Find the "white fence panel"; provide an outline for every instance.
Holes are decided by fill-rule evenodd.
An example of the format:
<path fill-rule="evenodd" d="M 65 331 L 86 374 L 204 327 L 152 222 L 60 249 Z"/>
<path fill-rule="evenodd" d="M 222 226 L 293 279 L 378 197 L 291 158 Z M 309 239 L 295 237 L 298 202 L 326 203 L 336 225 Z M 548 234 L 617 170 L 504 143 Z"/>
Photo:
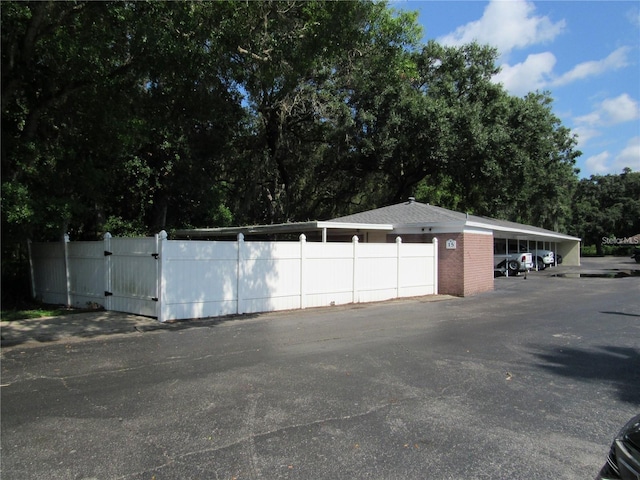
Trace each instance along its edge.
<path fill-rule="evenodd" d="M 251 313 L 300 308 L 301 263 L 300 256 L 300 243 L 288 242 L 240 242 L 240 276 L 238 281 L 239 287 L 239 313 Z"/>
<path fill-rule="evenodd" d="M 30 243 L 30 258 L 32 274 L 32 293 L 35 298 L 45 303 L 54 304 L 68 304 L 68 286 L 66 272 L 65 247 L 63 242 L 56 243 Z"/>
<path fill-rule="evenodd" d="M 396 244 L 380 244 L 370 243 L 368 244 L 357 244 L 356 269 L 356 302 L 366 302 L 386 300 L 397 296 L 398 274 L 398 250 Z"/>
<path fill-rule="evenodd" d="M 354 248 L 352 243 L 323 243 L 311 242 L 305 244 L 304 275 L 303 283 L 304 307 L 315 307 L 331 305 L 347 304 L 353 302 L 353 271 L 354 265 L 353 258 Z"/>
<path fill-rule="evenodd" d="M 165 241 L 162 245 L 162 275 L 160 320 L 164 321 L 177 319 L 215 317 L 237 313 L 237 282 L 238 242 L 183 241 Z"/>
<path fill-rule="evenodd" d="M 240 235 L 237 242 L 169 241 L 163 232 L 154 238 L 112 238 L 108 234 L 103 242 L 81 242 L 42 244 L 30 244 L 33 294 L 47 303 L 60 303 L 84 306 L 87 302 L 99 304 L 102 297 L 105 309 L 159 317 L 160 321 L 179 319 L 213 317 L 237 313 L 250 313 L 383 300 L 399 297 L 437 294 L 437 246 L 427 244 L 376 244 L 307 242 L 303 235 L 300 242 L 245 242 Z"/>
<path fill-rule="evenodd" d="M 435 255 L 437 251 L 434 244 L 423 244 L 413 243 L 411 244 L 401 244 L 400 249 L 401 253 L 399 266 L 400 270 L 399 277 L 398 296 L 405 297 L 437 294 L 436 285 L 437 272 Z"/>
<path fill-rule="evenodd" d="M 69 278 L 70 294 L 71 304 L 78 308 L 85 308 L 93 304 L 105 306 L 105 294 L 106 288 L 104 270 L 105 263 L 104 246 L 104 242 L 97 242 L 86 241 L 82 242 L 71 242 L 67 243 L 67 251 Z"/>
<path fill-rule="evenodd" d="M 109 255 L 111 281 L 110 289 L 109 310 L 118 311 L 150 316 L 157 316 L 158 280 L 157 239 L 150 237 L 145 238 L 110 238 L 110 250 L 113 255 Z"/>

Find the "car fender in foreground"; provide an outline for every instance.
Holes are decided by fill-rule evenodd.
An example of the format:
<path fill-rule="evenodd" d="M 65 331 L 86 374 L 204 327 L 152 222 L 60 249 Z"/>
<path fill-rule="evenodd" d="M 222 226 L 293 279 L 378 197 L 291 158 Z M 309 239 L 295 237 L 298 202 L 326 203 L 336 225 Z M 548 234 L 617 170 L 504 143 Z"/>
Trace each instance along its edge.
<path fill-rule="evenodd" d="M 628 422 L 621 430 L 615 438 L 610 449 L 607 459 L 607 463 L 603 466 L 595 480 L 640 480 L 640 415 L 637 415 Z"/>

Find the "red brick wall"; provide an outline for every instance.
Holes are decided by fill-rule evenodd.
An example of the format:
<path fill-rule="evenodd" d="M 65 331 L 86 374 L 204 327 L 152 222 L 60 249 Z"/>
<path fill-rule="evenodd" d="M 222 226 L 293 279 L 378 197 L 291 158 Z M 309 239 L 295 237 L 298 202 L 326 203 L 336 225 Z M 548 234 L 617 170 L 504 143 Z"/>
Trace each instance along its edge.
<path fill-rule="evenodd" d="M 438 260 L 439 264 L 438 281 L 438 291 L 442 294 L 465 296 L 493 290 L 493 236 L 469 233 L 450 233 L 446 234 L 429 234 L 401 235 L 404 243 L 415 243 L 420 242 L 431 243 L 434 237 L 438 239 Z M 446 240 L 456 240 L 456 249 L 446 249 Z M 395 241 L 396 235 L 387 235 L 387 241 Z"/>
<path fill-rule="evenodd" d="M 493 257 L 493 235 L 489 235 L 465 233 L 464 270 L 464 295 L 470 295 L 493 290 L 494 286 Z"/>
<path fill-rule="evenodd" d="M 438 239 L 438 248 L 439 282 L 438 289 L 439 293 L 453 295 L 464 296 L 464 286 L 465 264 L 464 260 L 465 238 L 464 234 L 460 233 L 440 234 L 435 235 Z M 456 249 L 447 249 L 446 244 L 447 240 L 452 240 L 456 241 Z"/>

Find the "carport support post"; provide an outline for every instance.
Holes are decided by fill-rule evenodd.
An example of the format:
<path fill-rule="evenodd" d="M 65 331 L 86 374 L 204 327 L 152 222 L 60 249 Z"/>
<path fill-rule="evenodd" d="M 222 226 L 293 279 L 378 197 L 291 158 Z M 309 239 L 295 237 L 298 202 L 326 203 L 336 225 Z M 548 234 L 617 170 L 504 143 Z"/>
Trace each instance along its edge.
<path fill-rule="evenodd" d="M 509 238 L 507 237 L 505 241 L 505 251 L 506 255 L 505 266 L 505 275 L 508 279 L 509 275 Z"/>

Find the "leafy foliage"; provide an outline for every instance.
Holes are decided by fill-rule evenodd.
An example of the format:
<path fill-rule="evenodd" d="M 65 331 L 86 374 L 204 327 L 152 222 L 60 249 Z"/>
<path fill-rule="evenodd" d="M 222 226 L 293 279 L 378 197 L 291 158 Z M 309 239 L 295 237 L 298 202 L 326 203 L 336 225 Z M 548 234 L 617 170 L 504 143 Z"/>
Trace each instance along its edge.
<path fill-rule="evenodd" d="M 3 259 L 15 255 L 17 241 L 59 238 L 66 231 L 75 239 L 94 239 L 109 230 L 118 235 L 148 234 L 164 229 L 324 219 L 400 201 L 410 195 L 446 207 L 568 231 L 571 224 L 573 194 L 582 195 L 575 168 L 575 139 L 552 112 L 552 100 L 548 93 L 532 93 L 523 98 L 513 97 L 491 80 L 497 71 L 495 49 L 476 44 L 448 48 L 433 42 L 422 44 L 416 13 L 395 11 L 383 2 L 359 1 L 341 2 L 268 0 L 261 2 L 2 2 L 2 215 Z"/>
<path fill-rule="evenodd" d="M 582 179 L 578 184 L 573 198 L 574 210 L 572 233 L 582 237 L 584 245 L 594 245 L 599 256 L 604 253 L 604 240 L 609 238 L 622 239 L 640 234 L 640 172 L 633 172 L 629 169 L 625 169 L 620 175 L 593 175 L 588 179 Z"/>

